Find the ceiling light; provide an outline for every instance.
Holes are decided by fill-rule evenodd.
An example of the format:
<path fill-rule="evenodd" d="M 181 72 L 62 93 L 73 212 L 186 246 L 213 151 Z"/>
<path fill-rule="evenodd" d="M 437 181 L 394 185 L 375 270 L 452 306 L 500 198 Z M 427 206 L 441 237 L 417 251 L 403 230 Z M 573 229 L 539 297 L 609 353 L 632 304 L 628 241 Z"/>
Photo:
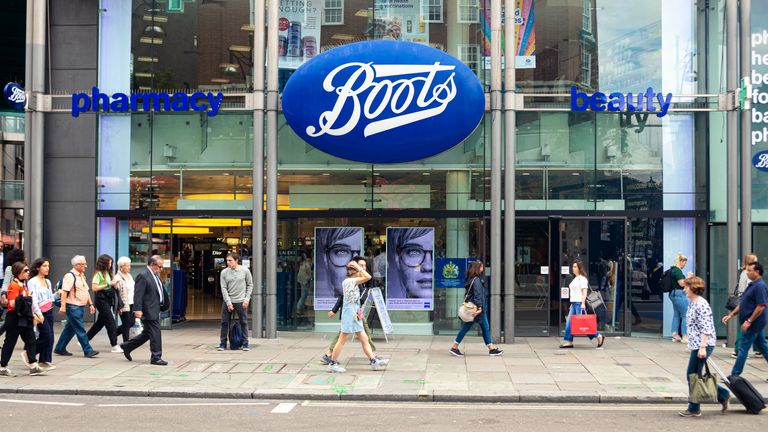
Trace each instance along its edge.
<path fill-rule="evenodd" d="M 143 18 L 144 21 L 152 22 L 157 23 L 164 23 L 168 22 L 168 18 L 166 16 L 150 15 L 144 15 Z"/>
<path fill-rule="evenodd" d="M 238 45 L 232 45 L 229 47 L 229 51 L 238 52 L 250 52 L 251 50 L 252 49 L 248 46 Z"/>
<path fill-rule="evenodd" d="M 330 173 L 322 173 L 322 176 L 330 176 Z"/>
<path fill-rule="evenodd" d="M 423 172 L 422 175 L 424 176 L 428 176 L 431 174 L 428 172 Z"/>
<path fill-rule="evenodd" d="M 161 26 L 157 25 L 147 25 L 144 29 L 143 33 L 144 35 L 153 36 L 162 36 L 166 35 L 164 30 Z"/>
<path fill-rule="evenodd" d="M 213 83 L 225 84 L 230 82 L 230 80 L 225 78 L 212 78 L 210 81 Z"/>
<path fill-rule="evenodd" d="M 526 172 L 521 173 L 522 176 L 530 176 L 530 173 Z"/>
<path fill-rule="evenodd" d="M 151 78 L 153 77 L 153 73 L 151 72 L 135 72 L 135 77 L 146 78 Z"/>
<path fill-rule="evenodd" d="M 155 63 L 156 63 L 160 60 L 156 57 L 142 56 L 138 56 L 137 59 L 138 62 Z"/>
<path fill-rule="evenodd" d="M 252 25 L 248 24 L 243 24 L 240 29 L 244 31 L 248 31 L 252 32 L 255 31 L 256 27 Z"/>
<path fill-rule="evenodd" d="M 144 37 L 140 37 L 139 42 L 145 44 L 149 44 L 162 45 L 163 43 L 163 38 L 151 37 L 142 36 Z"/>

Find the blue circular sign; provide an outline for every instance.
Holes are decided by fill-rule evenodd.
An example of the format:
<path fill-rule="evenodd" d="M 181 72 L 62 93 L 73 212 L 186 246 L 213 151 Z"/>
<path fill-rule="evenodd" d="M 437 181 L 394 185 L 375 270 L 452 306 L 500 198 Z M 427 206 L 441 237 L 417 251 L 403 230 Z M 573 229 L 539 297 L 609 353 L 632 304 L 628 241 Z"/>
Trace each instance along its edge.
<path fill-rule="evenodd" d="M 465 139 L 475 130 L 484 115 L 485 99 L 482 86 L 477 77 L 464 63 L 444 52 L 421 44 L 400 41 L 378 40 L 344 45 L 322 53 L 297 69 L 287 83 L 282 96 L 283 111 L 289 125 L 302 139 L 322 151 L 341 158 L 366 163 L 399 163 L 427 158 L 451 148 Z"/>
<path fill-rule="evenodd" d="M 752 159 L 752 163 L 755 168 L 759 170 L 764 172 L 768 172 L 768 149 L 755 154 Z"/>
<path fill-rule="evenodd" d="M 16 110 L 23 110 L 25 106 L 26 102 L 26 95 L 23 88 L 19 84 L 11 82 L 5 85 L 3 92 L 4 99 L 7 104 L 12 108 Z"/>

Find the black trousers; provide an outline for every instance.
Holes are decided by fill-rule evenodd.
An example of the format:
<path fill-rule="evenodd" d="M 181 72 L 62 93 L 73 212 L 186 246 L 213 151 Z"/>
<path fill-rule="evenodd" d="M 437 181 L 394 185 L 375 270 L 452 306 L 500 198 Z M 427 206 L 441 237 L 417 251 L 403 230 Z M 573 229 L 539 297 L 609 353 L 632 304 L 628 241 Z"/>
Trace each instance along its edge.
<path fill-rule="evenodd" d="M 7 367 L 19 337 L 21 337 L 25 344 L 25 348 L 29 361 L 34 362 L 36 358 L 36 341 L 32 325 L 25 327 L 20 327 L 18 316 L 15 310 L 9 311 L 6 315 L 6 328 L 5 339 L 0 357 L 0 367 Z"/>
<path fill-rule="evenodd" d="M 142 333 L 122 345 L 122 347 L 125 351 L 130 352 L 134 350 L 148 341 L 150 342 L 150 346 L 151 360 L 156 360 L 161 358 L 162 354 L 162 344 L 160 326 L 159 320 L 146 320 L 142 319 L 143 329 Z"/>
<path fill-rule="evenodd" d="M 37 339 L 37 343 L 36 350 L 39 355 L 39 362 L 52 363 L 52 352 L 54 344 L 54 326 L 53 309 L 43 313 L 45 321 L 38 326 L 39 335 Z"/>
<path fill-rule="evenodd" d="M 109 300 L 108 296 L 98 292 L 95 297 L 95 308 L 99 311 L 98 318 L 87 332 L 87 336 L 90 341 L 94 336 L 100 332 L 102 328 L 106 327 L 107 333 L 111 346 L 117 345 L 117 328 L 113 313 L 112 305 Z"/>
<path fill-rule="evenodd" d="M 134 325 L 135 321 L 135 317 L 133 311 L 133 307 L 131 306 L 129 311 L 120 313 L 121 323 L 117 329 L 117 333 L 122 335 L 123 343 L 127 342 L 130 338 L 130 328 Z"/>
<path fill-rule="evenodd" d="M 240 325 L 242 329 L 244 337 L 244 343 L 247 347 L 248 341 L 248 325 L 247 312 L 243 306 L 243 303 L 232 303 L 235 312 L 237 313 Z M 221 344 L 226 344 L 228 339 L 229 325 L 231 314 L 228 310 L 226 303 L 223 302 L 221 314 L 221 321 L 220 340 Z"/>

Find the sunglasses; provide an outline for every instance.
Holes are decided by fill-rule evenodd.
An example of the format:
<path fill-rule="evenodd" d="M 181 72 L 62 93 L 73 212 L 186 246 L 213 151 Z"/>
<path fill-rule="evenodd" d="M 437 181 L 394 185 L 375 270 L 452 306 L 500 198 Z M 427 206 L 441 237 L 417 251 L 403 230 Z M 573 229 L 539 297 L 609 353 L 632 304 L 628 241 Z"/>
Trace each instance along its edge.
<path fill-rule="evenodd" d="M 26 268 L 21 271 L 23 272 L 29 272 L 29 270 L 30 269 Z"/>

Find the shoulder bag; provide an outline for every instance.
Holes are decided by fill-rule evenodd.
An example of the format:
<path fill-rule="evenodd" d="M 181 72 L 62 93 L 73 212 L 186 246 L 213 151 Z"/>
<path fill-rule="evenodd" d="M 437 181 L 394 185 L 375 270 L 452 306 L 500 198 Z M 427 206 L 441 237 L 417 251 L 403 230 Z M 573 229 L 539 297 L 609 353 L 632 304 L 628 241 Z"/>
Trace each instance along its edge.
<path fill-rule="evenodd" d="M 738 306 L 740 297 L 739 294 L 738 289 L 739 287 L 737 282 L 733 292 L 728 296 L 727 301 L 725 307 L 727 310 L 732 311 Z"/>
<path fill-rule="evenodd" d="M 473 322 L 475 318 L 475 314 L 479 308 L 474 303 L 468 300 L 469 296 L 473 289 L 473 288 L 476 277 L 471 280 L 469 289 L 467 291 L 466 295 L 465 295 L 463 304 L 459 307 L 458 316 L 463 322 Z"/>
<path fill-rule="evenodd" d="M 591 307 L 595 313 L 598 307 L 605 305 L 601 294 L 598 290 L 593 289 L 592 286 L 589 286 L 587 295 L 586 299 L 586 303 Z"/>

